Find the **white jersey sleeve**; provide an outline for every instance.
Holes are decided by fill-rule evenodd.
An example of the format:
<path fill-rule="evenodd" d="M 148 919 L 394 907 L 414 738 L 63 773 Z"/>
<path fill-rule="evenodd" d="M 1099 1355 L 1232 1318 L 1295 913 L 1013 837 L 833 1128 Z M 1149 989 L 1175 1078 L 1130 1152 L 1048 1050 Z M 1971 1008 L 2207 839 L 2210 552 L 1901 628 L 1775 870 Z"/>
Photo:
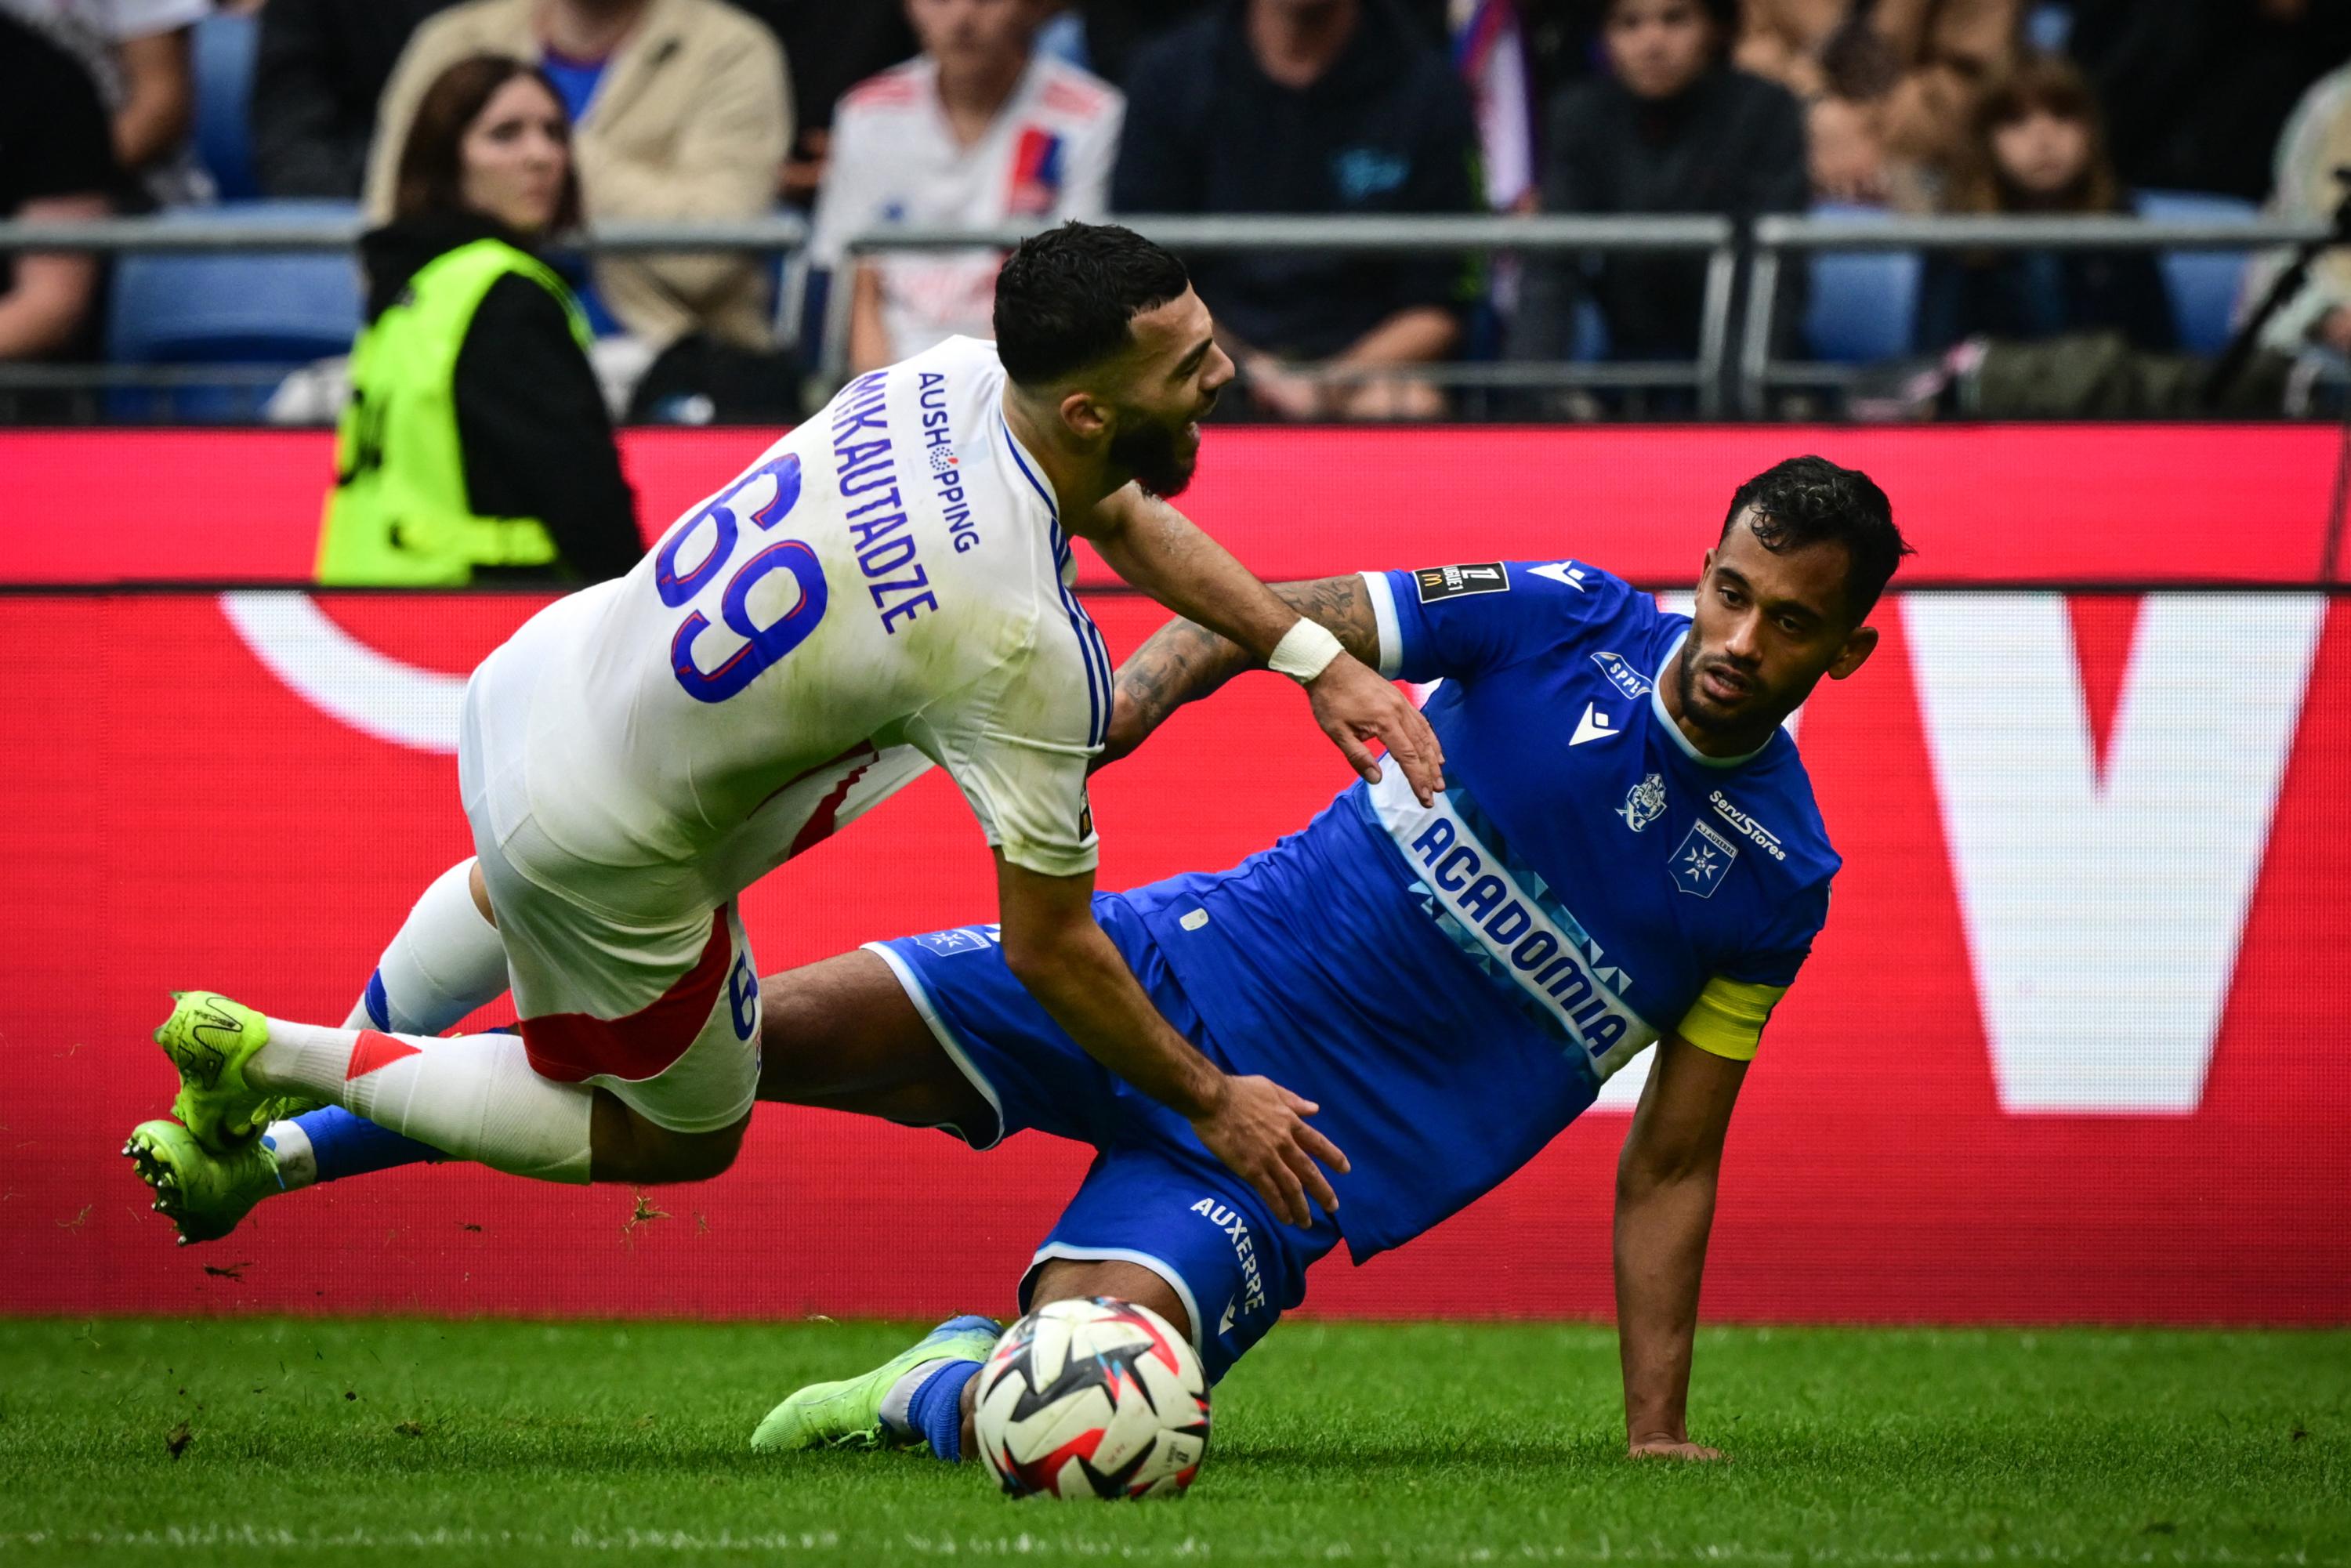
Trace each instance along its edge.
<path fill-rule="evenodd" d="M 1008 715 L 1006 722 L 954 720 L 914 730 L 914 745 L 948 771 L 983 828 L 988 842 L 1010 862 L 1042 875 L 1066 877 L 1090 873 L 1098 864 L 1099 850 L 1087 792 L 1088 769 L 1100 747 L 1071 731 L 1056 736 L 1022 732 Z"/>
<path fill-rule="evenodd" d="M 917 747 L 949 772 L 980 822 L 989 843 L 1013 863 L 1043 875 L 1074 876 L 1095 870 L 1100 855 L 1086 786 L 1091 764 L 1107 737 L 1114 674 L 1105 643 L 1071 589 L 1075 567 L 1045 486 L 1000 420 L 993 450 L 1016 488 L 1025 489 L 1048 515 L 1047 536 L 1054 577 L 1024 643 L 966 691 L 924 713 L 907 732 Z"/>

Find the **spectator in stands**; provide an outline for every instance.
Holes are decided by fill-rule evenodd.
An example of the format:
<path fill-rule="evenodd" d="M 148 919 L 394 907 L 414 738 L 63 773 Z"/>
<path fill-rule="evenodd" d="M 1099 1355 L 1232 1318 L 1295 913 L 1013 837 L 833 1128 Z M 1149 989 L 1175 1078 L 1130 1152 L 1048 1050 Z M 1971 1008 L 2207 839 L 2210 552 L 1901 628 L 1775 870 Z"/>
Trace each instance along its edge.
<path fill-rule="evenodd" d="M 0 15 L 0 219 L 50 223 L 90 221 L 106 215 L 116 172 L 106 120 L 93 87 L 65 53 L 24 24 Z M 99 262 L 89 255 L 0 253 L 0 364 L 87 359 L 93 347 L 92 305 L 99 283 Z M 0 410 L 15 420 L 59 417 L 65 400 L 51 393 L 0 392 Z"/>
<path fill-rule="evenodd" d="M 742 9 L 768 25 L 778 38 L 787 57 L 796 116 L 791 146 L 778 189 L 784 201 L 803 208 L 813 205 L 822 183 L 833 137 L 837 105 L 853 85 L 914 55 L 919 47 L 899 0 L 736 0 Z"/>
<path fill-rule="evenodd" d="M 1903 76 L 1892 45 L 1865 17 L 1855 16 L 1837 26 L 1817 51 L 1819 90 L 1806 104 L 1809 165 L 1814 199 L 1825 203 L 1885 207 L 1910 213 L 1928 213 L 1939 204 L 1944 170 L 1934 166 L 1896 135 Z"/>
<path fill-rule="evenodd" d="M 1478 138 L 1463 88 L 1441 53 L 1391 0 L 1228 0 L 1136 51 L 1129 78 L 1127 119 L 1111 192 L 1115 212 L 1322 214 L 1469 213 L 1483 205 L 1472 175 Z M 1222 254 L 1189 257 L 1194 279 L 1258 408 L 1287 417 L 1427 417 L 1442 412 L 1443 397 L 1425 382 L 1374 374 L 1327 386 L 1293 370 L 1298 361 L 1322 361 L 1366 371 L 1444 360 L 1457 349 L 1474 277 L 1457 255 L 1384 259 L 1309 253 Z"/>
<path fill-rule="evenodd" d="M 192 53 L 192 26 L 211 9 L 210 0 L 0 0 L 0 8 L 19 17 L 72 56 L 93 84 L 109 116 L 115 161 L 120 172 L 117 199 L 129 207 L 183 204 L 211 200 L 212 185 L 196 162 L 189 139 L 194 106 Z"/>
<path fill-rule="evenodd" d="M 2025 0 L 1747 0 L 1734 58 L 1740 68 L 1778 82 L 1813 106 L 1814 134 L 1834 137 L 1854 129 L 1838 111 L 1853 103 L 1847 84 L 1839 83 L 1835 41 L 1847 29 L 1866 28 L 1886 49 L 1891 78 L 1868 98 L 1876 137 L 1894 164 L 1941 171 L 1959 154 L 1977 91 L 1986 80 L 2004 70 L 2014 56 Z"/>
<path fill-rule="evenodd" d="M 596 222 L 749 218 L 768 212 L 774 199 L 792 117 L 783 54 L 767 27 L 719 0 L 469 0 L 423 23 L 403 52 L 384 93 L 366 185 L 366 206 L 379 219 L 391 214 L 397 157 L 423 89 L 455 60 L 481 52 L 507 54 L 539 64 L 557 86 L 577 129 L 576 156 L 586 216 Z M 693 332 L 743 350 L 764 349 L 771 340 L 768 268 L 756 257 L 706 253 L 601 259 L 591 270 L 595 292 L 622 327 L 657 350 Z"/>
<path fill-rule="evenodd" d="M 261 9 L 250 118 L 259 186 L 270 197 L 359 198 L 380 99 L 396 62 L 416 26 L 451 0 L 267 0 Z"/>
<path fill-rule="evenodd" d="M 865 258 L 847 272 L 845 241 L 861 231 L 894 224 L 948 228 L 1102 217 L 1124 104 L 1117 90 L 1086 72 L 1034 52 L 1034 35 L 1043 9 L 1037 0 L 907 0 L 906 9 L 924 49 L 917 57 L 854 88 L 839 107 L 831 163 L 818 204 L 812 256 L 852 290 L 849 362 L 859 371 L 896 361 L 955 334 L 991 337 L 995 277 L 1002 259 L 997 252 L 904 253 Z"/>
<path fill-rule="evenodd" d="M 1932 348 L 1975 337 L 2019 343 L 2084 333 L 2117 332 L 2136 350 L 2166 350 L 2177 347 L 2178 331 L 2155 254 L 2137 250 L 1930 255 L 1921 284 L 1920 343 Z M 2110 214 L 2129 212 L 2126 197 L 2107 153 L 2098 106 L 2079 70 L 2053 57 L 2030 57 L 1982 95 L 1972 120 L 1970 141 L 1946 206 L 1952 212 L 1988 214 Z"/>
<path fill-rule="evenodd" d="M 2135 188 L 2206 192 L 2260 201 L 2269 190 L 2272 152 L 2297 99 L 2319 77 L 2351 56 L 2351 7 L 2336 0 L 2074 0 L 2068 51 L 2089 76 L 2106 115 L 2116 167 Z"/>
<path fill-rule="evenodd" d="M 1601 33 L 1609 71 L 1563 90 L 1552 108 L 1542 208 L 1560 214 L 1645 214 L 1712 213 L 1749 221 L 1760 214 L 1802 211 L 1808 194 L 1802 110 L 1787 89 L 1729 66 L 1725 59 L 1733 7 L 1724 0 L 1611 0 Z M 1616 254 L 1587 273 L 1569 257 L 1530 268 L 1525 303 L 1513 335 L 1514 358 L 1562 359 L 1573 342 L 1574 302 L 1587 286 L 1606 324 L 1613 358 L 1630 360 L 1692 360 L 1698 347 L 1707 260 L 1704 256 Z M 1801 307 L 1800 289 L 1782 288 L 1782 333 L 1791 330 Z"/>
<path fill-rule="evenodd" d="M 2332 221 L 2347 193 L 2337 172 L 2351 165 L 2351 65 L 2323 77 L 2304 95 L 2287 123 L 2276 150 L 2269 214 L 2283 219 Z M 2315 346 L 2351 356 L 2351 254 L 2338 248 L 2326 251 L 2314 264 L 2299 294 L 2285 303 L 2262 329 L 2262 344 L 2276 352 L 2294 356 Z M 2248 306 L 2264 298 L 2286 258 L 2266 256 L 2248 278 L 2242 297 Z"/>
<path fill-rule="evenodd" d="M 446 67 L 419 97 L 393 171 L 392 222 L 362 239 L 368 309 L 351 357 L 351 396 L 338 430 L 338 478 L 325 507 L 319 560 L 321 581 L 403 585 L 463 585 L 488 572 L 568 573 L 592 580 L 625 573 L 643 551 L 609 417 L 587 357 L 587 326 L 563 281 L 531 254 L 532 244 L 578 223 L 580 202 L 567 113 L 547 74 L 516 58 L 476 55 Z"/>

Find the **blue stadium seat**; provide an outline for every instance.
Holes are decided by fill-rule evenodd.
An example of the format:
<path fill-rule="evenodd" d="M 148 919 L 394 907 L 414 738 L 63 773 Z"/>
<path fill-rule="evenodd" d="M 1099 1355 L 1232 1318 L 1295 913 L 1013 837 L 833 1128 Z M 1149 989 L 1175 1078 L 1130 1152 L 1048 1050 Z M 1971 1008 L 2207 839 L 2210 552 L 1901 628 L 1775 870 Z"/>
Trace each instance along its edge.
<path fill-rule="evenodd" d="M 1916 252 L 1815 252 L 1810 263 L 1810 297 L 1803 324 L 1804 340 L 1813 359 L 1836 363 L 1869 363 L 1904 356 L 1913 351 L 1923 262 Z M 1813 208 L 1813 216 L 1858 221 L 1883 221 L 1887 215 L 1882 209 L 1824 203 Z"/>
<path fill-rule="evenodd" d="M 2218 353 L 2227 343 L 2250 252 L 2179 251 L 2164 253 L 2159 261 L 2184 349 L 2198 353 Z M 2196 193 L 2147 191 L 2135 193 L 2135 206 L 2144 219 L 2172 222 L 2244 221 L 2259 215 L 2256 204 L 2238 198 Z"/>
<path fill-rule="evenodd" d="M 1579 362 L 1605 361 L 1610 357 L 1611 342 L 1606 319 L 1596 302 L 1586 294 L 1578 298 L 1575 307 L 1568 359 Z"/>
<path fill-rule="evenodd" d="M 115 268 L 108 306 L 107 358 L 116 363 L 295 365 L 348 351 L 360 322 L 361 301 L 357 263 L 342 252 L 235 254 L 136 255 L 124 257 Z M 109 409 L 117 417 L 197 422 L 253 419 L 270 388 L 220 385 L 155 392 L 123 390 L 109 394 Z M 198 220 L 214 215 L 246 222 L 304 222 L 357 215 L 352 204 L 320 200 L 234 204 L 204 213 L 165 214 L 164 221 Z"/>
<path fill-rule="evenodd" d="M 247 201 L 261 196 L 251 144 L 249 110 L 253 91 L 258 23 L 257 15 L 214 12 L 196 23 L 193 37 L 194 114 L 193 136 L 198 160 L 211 175 L 222 201 Z"/>

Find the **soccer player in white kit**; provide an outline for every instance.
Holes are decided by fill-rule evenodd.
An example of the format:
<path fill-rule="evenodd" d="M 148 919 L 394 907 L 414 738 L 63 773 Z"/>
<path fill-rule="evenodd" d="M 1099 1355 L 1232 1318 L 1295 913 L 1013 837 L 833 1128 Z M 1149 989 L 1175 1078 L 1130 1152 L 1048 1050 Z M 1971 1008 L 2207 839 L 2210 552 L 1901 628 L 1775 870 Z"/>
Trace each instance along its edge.
<path fill-rule="evenodd" d="M 1096 845 L 1085 778 L 1110 724 L 1113 673 L 1100 635 L 1071 591 L 1071 537 L 1086 538 L 1125 580 L 1300 679 L 1323 727 L 1367 778 L 1379 772 L 1365 740 L 1381 740 L 1426 800 L 1440 782 L 1436 738 L 1406 699 L 1163 502 L 1190 478 L 1205 416 L 1234 372 L 1177 259 L 1127 230 L 1071 223 L 1020 246 L 998 280 L 996 344 L 962 338 L 852 382 L 822 411 L 673 526 L 634 571 L 549 605 L 482 664 L 465 693 L 458 772 L 477 853 L 427 890 L 343 1028 L 279 1020 L 209 992 L 183 992 L 157 1036 L 183 1079 L 172 1121 L 143 1124 L 125 1148 L 187 1241 L 226 1231 L 261 1161 L 288 1186 L 323 1153 L 287 1115 L 302 1102 L 328 1103 L 434 1151 L 558 1182 L 691 1180 L 726 1168 L 739 1145 L 758 1082 L 759 984 L 734 902 L 741 890 L 937 763 L 954 778 L 995 850 L 1005 957 L 1050 1016 L 1102 1063 L 1190 1120 L 1207 1146 L 1278 1204 L 1344 1156 L 1306 1123 L 1314 1107 L 1265 1079 L 1227 1075 L 1163 1019 L 1092 914 Z M 436 1037 L 511 986 L 520 1033 Z"/>

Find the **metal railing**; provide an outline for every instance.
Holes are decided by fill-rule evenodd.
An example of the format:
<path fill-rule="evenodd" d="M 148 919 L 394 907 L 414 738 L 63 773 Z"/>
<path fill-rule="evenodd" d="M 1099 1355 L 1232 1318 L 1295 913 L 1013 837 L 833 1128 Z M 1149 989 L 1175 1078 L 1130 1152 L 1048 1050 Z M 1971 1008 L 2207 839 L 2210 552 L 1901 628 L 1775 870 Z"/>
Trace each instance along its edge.
<path fill-rule="evenodd" d="M 1319 380 L 1421 379 L 1456 387 L 1589 386 L 1687 388 L 1704 415 L 1719 415 L 1723 358 L 1729 352 L 1735 233 L 1729 220 L 1711 215 L 1625 218 L 1582 216 L 1218 217 L 1145 215 L 1120 220 L 1181 252 L 1209 254 L 1258 250 L 1312 250 L 1352 254 L 1515 253 L 1540 255 L 1649 252 L 1705 254 L 1708 258 L 1697 356 L 1691 361 L 1493 363 L 1463 361 L 1370 371 L 1343 367 L 1313 367 L 1301 372 Z M 114 219 L 81 225 L 0 223 L 0 251 L 67 250 L 111 255 L 337 252 L 350 250 L 365 225 L 356 217 L 253 218 L 225 214 Z M 802 249 L 810 237 L 804 219 L 782 214 L 736 222 L 610 223 L 554 247 L 558 254 L 592 255 L 716 250 L 774 255 Z M 0 388 L 266 384 L 285 367 L 213 365 L 0 366 Z M 1008 248 L 1035 231 L 1033 225 L 975 229 L 889 229 L 854 237 L 846 247 L 852 256 L 887 251 Z M 823 369 L 834 382 L 846 379 L 848 319 L 853 291 L 844 285 L 830 291 Z"/>
<path fill-rule="evenodd" d="M 1273 250 L 1375 255 L 1507 252 L 1532 256 L 1624 253 L 1699 253 L 1708 256 L 1697 355 L 1693 361 L 1583 362 L 1568 361 L 1512 362 L 1449 361 L 1413 366 L 1301 366 L 1300 374 L 1322 382 L 1354 383 L 1374 380 L 1416 380 L 1444 386 L 1496 388 L 1592 386 L 1674 388 L 1693 392 L 1701 417 L 1719 417 L 1736 258 L 1734 225 L 1719 215 L 1616 217 L 1583 215 L 1410 216 L 1134 215 L 1116 220 L 1179 253 L 1195 256 Z M 851 257 L 889 252 L 1011 246 L 1035 229 L 1008 226 L 983 230 L 892 228 L 858 235 L 845 246 Z M 825 377 L 834 384 L 846 378 L 852 289 L 838 278 L 826 301 Z"/>
<path fill-rule="evenodd" d="M 1720 416 L 1726 364 L 1736 355 L 1736 413 L 1764 418 L 1777 389 L 1842 386 L 1854 367 L 1775 356 L 1772 325 L 1790 257 L 1835 252 L 2051 250 L 2256 251 L 2324 237 L 2325 225 L 2314 221 L 2153 221 L 2125 216 L 1856 218 L 1770 215 L 1757 221 L 1747 246 L 1723 216 L 1139 216 L 1120 220 L 1181 252 L 1202 255 L 1268 250 L 1307 250 L 1358 255 L 1509 253 L 1531 257 L 1643 252 L 1703 254 L 1708 259 L 1696 357 L 1692 361 L 1460 362 L 1404 368 L 1315 367 L 1303 372 L 1327 382 L 1414 378 L 1455 387 L 1589 387 L 1688 389 L 1702 417 Z M 0 222 L 0 253 L 47 250 L 112 255 L 349 252 L 365 225 L 357 216 L 253 217 L 230 212 L 113 219 L 87 224 Z M 804 218 L 784 214 L 731 222 L 609 223 L 553 247 L 559 256 L 711 251 L 777 256 L 804 250 L 810 234 Z M 287 367 L 231 364 L 0 365 L 0 388 L 266 384 Z M 854 237 L 850 255 L 1009 247 L 1034 229 L 1009 225 L 974 229 L 891 228 Z M 845 379 L 852 288 L 842 283 L 828 298 L 824 369 L 834 381 Z M 1749 303 L 1733 343 L 1732 287 L 1743 248 L 1752 256 Z"/>
<path fill-rule="evenodd" d="M 1752 275 L 1740 345 L 1739 407 L 1750 419 L 1767 415 L 1773 389 L 1792 386 L 1840 387 L 1851 379 L 1854 366 L 1773 358 L 1774 319 L 1786 256 L 1852 252 L 1950 252 L 2034 249 L 2058 251 L 2253 251 L 2325 237 L 2325 223 L 2269 219 L 2192 222 L 2157 221 L 2127 216 L 1953 216 L 1866 218 L 1766 215 L 1754 224 Z"/>

